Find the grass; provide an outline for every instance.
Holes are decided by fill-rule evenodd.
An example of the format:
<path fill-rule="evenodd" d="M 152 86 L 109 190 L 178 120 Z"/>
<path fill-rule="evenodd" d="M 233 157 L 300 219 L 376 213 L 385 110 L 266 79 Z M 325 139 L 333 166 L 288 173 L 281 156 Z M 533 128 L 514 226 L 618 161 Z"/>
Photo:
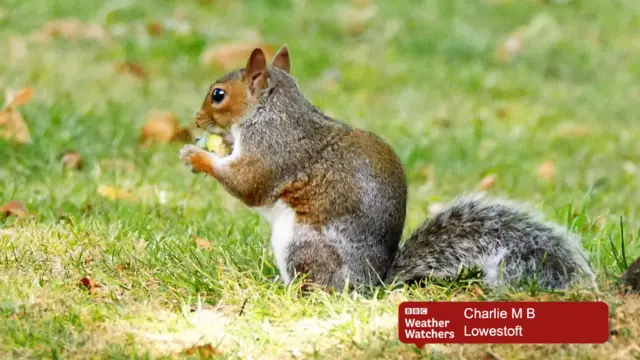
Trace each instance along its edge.
<path fill-rule="evenodd" d="M 371 19 L 360 25 L 356 2 L 167 1 L 133 0 L 101 2 L 10 0 L 0 3 L 0 87 L 34 87 L 36 98 L 20 109 L 31 131 L 32 145 L 14 145 L 0 139 L 0 204 L 16 199 L 26 203 L 30 217 L 0 219 L 0 358 L 115 358 L 182 357 L 199 358 L 199 352 L 184 352 L 194 344 L 212 343 L 219 357 L 418 358 L 589 358 L 598 359 L 639 357 L 638 298 L 617 296 L 612 282 L 640 252 L 640 123 L 638 117 L 640 94 L 640 3 L 634 0 L 512 1 L 377 1 Z M 178 160 L 179 144 L 139 147 L 138 132 L 151 109 L 171 110 L 188 126 L 210 83 L 224 71 L 200 64 L 200 54 L 211 45 L 257 39 L 274 45 L 289 44 L 293 71 L 306 95 L 329 115 L 379 134 L 392 145 L 405 165 L 410 189 L 405 236 L 426 217 L 430 205 L 473 190 L 486 174 L 497 175 L 490 193 L 532 203 L 548 217 L 580 233 L 599 277 L 602 293 L 506 294 L 507 298 L 605 299 L 611 306 L 612 326 L 621 331 L 606 344 L 594 346 L 427 346 L 422 351 L 396 341 L 396 307 L 402 300 L 494 299 L 465 286 L 433 285 L 423 289 L 381 289 L 374 296 L 353 294 L 299 296 L 294 286 L 280 285 L 268 241 L 268 226 L 210 179 L 190 174 Z M 109 40 L 52 38 L 41 43 L 31 35 L 52 20 L 67 18 L 104 25 Z M 496 50 L 519 26 L 539 26 L 539 31 L 522 43 L 522 51 L 511 63 L 496 58 Z M 81 152 L 85 166 L 79 171 L 62 169 L 58 155 L 69 149 Z M 112 201 L 97 194 L 100 184 L 131 190 L 137 198 Z M 138 63 L 148 74 L 147 80 L 116 71 L 117 63 Z M 537 175 L 542 162 L 552 161 L 557 175 L 547 182 Z M 77 286 L 79 279 L 89 276 L 103 285 L 91 293 Z M 150 37 L 145 25 L 160 22 L 167 31 Z M 26 40 L 26 57 L 18 58 L 13 43 Z M 210 240 L 210 248 L 197 247 L 195 236 Z"/>

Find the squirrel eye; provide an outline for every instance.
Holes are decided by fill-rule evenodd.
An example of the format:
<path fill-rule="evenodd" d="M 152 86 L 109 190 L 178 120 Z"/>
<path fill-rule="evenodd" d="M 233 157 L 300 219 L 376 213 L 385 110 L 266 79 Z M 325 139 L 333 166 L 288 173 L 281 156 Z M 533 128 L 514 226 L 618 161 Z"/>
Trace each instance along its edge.
<path fill-rule="evenodd" d="M 212 93 L 211 98 L 213 103 L 218 104 L 222 102 L 225 98 L 226 96 L 226 92 L 223 90 L 219 88 L 215 88 Z"/>

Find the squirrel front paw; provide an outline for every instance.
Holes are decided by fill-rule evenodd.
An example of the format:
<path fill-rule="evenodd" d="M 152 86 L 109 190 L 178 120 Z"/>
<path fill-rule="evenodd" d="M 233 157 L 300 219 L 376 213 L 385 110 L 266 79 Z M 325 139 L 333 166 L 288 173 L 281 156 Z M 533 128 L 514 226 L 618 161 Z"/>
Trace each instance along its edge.
<path fill-rule="evenodd" d="M 213 165 L 211 157 L 209 153 L 202 149 L 192 144 L 189 144 L 182 147 L 180 151 L 180 160 L 184 162 L 186 166 L 191 167 L 191 171 L 194 173 L 204 172 L 209 174 L 212 173 Z"/>

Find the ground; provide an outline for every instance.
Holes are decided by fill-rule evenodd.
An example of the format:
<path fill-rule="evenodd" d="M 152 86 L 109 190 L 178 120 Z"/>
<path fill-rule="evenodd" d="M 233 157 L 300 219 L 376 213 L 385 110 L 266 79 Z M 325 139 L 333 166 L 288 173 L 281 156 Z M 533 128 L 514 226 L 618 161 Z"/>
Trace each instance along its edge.
<path fill-rule="evenodd" d="M 626 359 L 640 356 L 638 297 L 618 295 L 614 280 L 640 252 L 640 123 L 638 119 L 640 96 L 640 2 L 635 0 L 501 1 L 296 1 L 290 2 L 226 1 L 71 1 L 6 0 L 0 4 L 0 87 L 10 89 L 33 88 L 33 98 L 18 109 L 29 129 L 31 141 L 25 144 L 0 139 L 0 205 L 15 199 L 23 202 L 29 215 L 0 217 L 0 358 L 142 358 L 153 357 L 288 358 L 541 358 Z M 409 181 L 409 198 L 405 237 L 434 209 L 458 194 L 484 189 L 491 194 L 528 202 L 547 216 L 580 234 L 598 275 L 599 293 L 572 290 L 558 294 L 527 292 L 502 295 L 511 299 L 603 299 L 611 305 L 612 337 L 604 345 L 504 346 L 428 346 L 421 350 L 397 341 L 397 304 L 406 299 L 438 300 L 493 299 L 498 295 L 465 284 L 433 285 L 423 289 L 385 288 L 374 294 L 298 295 L 298 283 L 286 288 L 279 282 L 268 240 L 269 225 L 230 196 L 210 178 L 189 173 L 177 158 L 181 143 L 141 145 L 140 129 L 154 109 L 173 113 L 183 126 L 190 126 L 211 82 L 233 62 L 233 50 L 208 51 L 227 44 L 243 47 L 246 42 L 289 46 L 293 72 L 307 97 L 327 113 L 353 125 L 373 131 L 390 143 L 404 163 Z M 60 156 L 66 151 L 79 152 L 83 163 L 82 169 L 64 169 Z"/>

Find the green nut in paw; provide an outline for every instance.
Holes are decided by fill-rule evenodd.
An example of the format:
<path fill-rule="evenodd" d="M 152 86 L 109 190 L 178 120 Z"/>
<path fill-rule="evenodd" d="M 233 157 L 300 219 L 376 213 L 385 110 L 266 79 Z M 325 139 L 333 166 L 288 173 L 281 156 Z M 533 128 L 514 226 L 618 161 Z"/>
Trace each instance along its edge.
<path fill-rule="evenodd" d="M 225 144 L 222 137 L 218 135 L 214 134 L 204 135 L 196 139 L 195 145 L 201 148 L 214 153 L 219 156 L 227 156 L 230 152 L 228 148 Z"/>

